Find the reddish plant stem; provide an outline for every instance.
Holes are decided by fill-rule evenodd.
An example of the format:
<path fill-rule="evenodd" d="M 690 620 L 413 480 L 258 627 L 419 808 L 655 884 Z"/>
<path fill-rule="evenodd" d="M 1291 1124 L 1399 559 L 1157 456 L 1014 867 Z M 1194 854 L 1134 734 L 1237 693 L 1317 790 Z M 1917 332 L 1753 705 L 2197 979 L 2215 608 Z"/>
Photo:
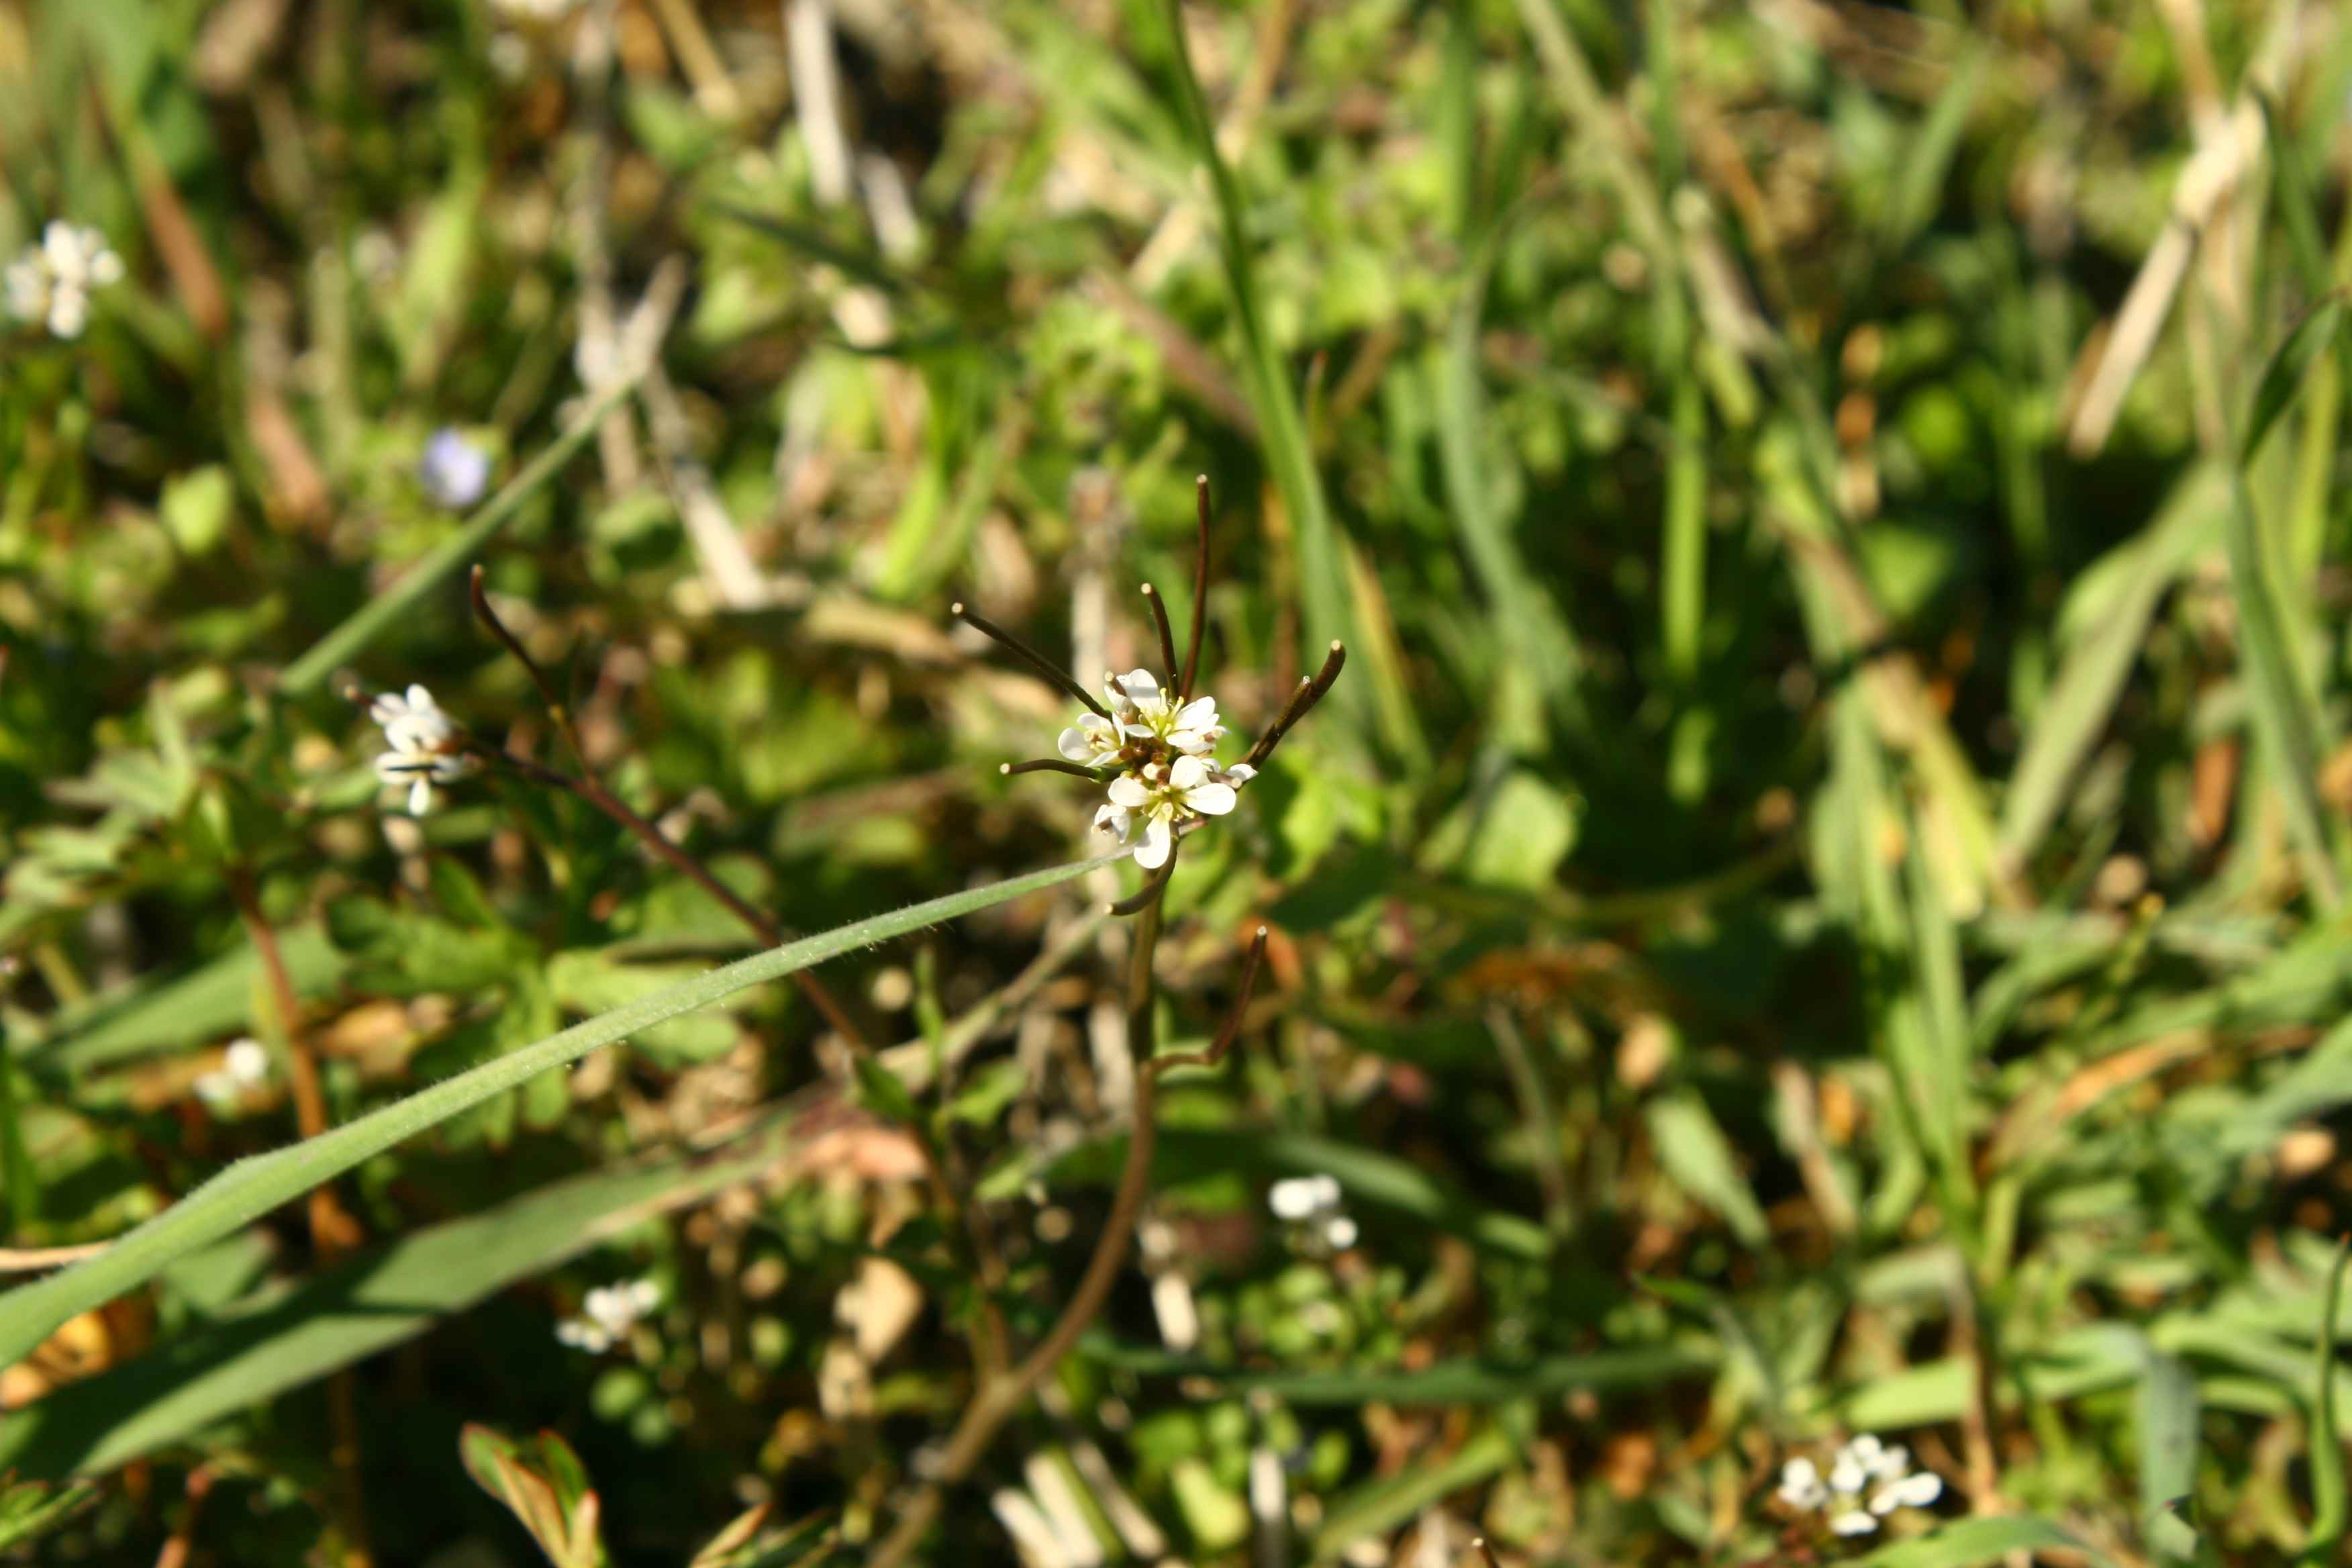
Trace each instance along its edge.
<path fill-rule="evenodd" d="M 330 1124 L 315 1057 L 299 1023 L 299 1000 L 275 932 L 268 921 L 250 870 L 239 865 L 228 872 L 229 888 L 259 960 L 285 1041 L 299 1131 L 305 1140 L 323 1135 Z M 331 1456 L 340 1494 L 341 1526 L 345 1539 L 343 1568 L 372 1568 L 361 1460 L 361 1435 L 352 1371 L 346 1366 L 331 1377 L 327 1393 L 332 1434 Z M 314 1251 L 321 1267 L 332 1264 L 358 1241 L 358 1225 L 340 1205 L 331 1183 L 311 1188 L 306 1211 Z"/>

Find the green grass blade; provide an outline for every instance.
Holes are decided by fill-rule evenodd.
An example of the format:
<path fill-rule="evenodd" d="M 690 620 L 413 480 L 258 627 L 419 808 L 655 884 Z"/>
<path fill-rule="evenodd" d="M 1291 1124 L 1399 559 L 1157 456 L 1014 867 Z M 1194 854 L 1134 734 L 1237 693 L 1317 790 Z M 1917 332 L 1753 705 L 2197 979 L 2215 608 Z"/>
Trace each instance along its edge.
<path fill-rule="evenodd" d="M 1507 521 L 1497 513 L 1481 446 L 1491 427 L 1478 373 L 1478 331 L 1487 268 L 1492 261 L 1491 247 L 1474 266 L 1473 280 L 1448 329 L 1435 411 L 1443 483 L 1452 520 L 1478 585 L 1494 609 L 1504 671 L 1529 670 L 1541 696 L 1572 729 L 1584 727 L 1579 684 L 1582 662 L 1571 627 L 1542 589 L 1511 536 Z"/>
<path fill-rule="evenodd" d="M 26 1061 L 40 1069 L 83 1073 L 131 1058 L 181 1047 L 252 1026 L 258 956 L 248 943 L 187 973 L 155 984 L 142 983 L 96 996 L 61 1012 L 47 1037 L 23 1052 Z M 327 993 L 341 982 L 347 960 L 317 925 L 283 927 L 278 933 L 281 953 L 299 997 L 308 998 Z"/>
<path fill-rule="evenodd" d="M 2140 1445 L 2140 1506 L 2143 1519 L 2153 1519 L 2193 1493 L 2200 1440 L 2200 1396 L 2194 1375 L 2181 1360 L 2151 1348 L 2138 1391 L 2138 1419 Z M 2159 1563 L 2194 1563 L 2194 1557 L 2166 1550 L 2160 1538 L 2152 1543 Z"/>
<path fill-rule="evenodd" d="M 1178 0 L 1168 0 L 1162 16 L 1177 87 L 1178 112 L 1195 153 L 1210 178 L 1216 213 L 1220 254 L 1247 358 L 1249 397 L 1264 435 L 1267 458 L 1298 542 L 1300 575 L 1308 647 L 1355 637 L 1338 531 L 1306 430 L 1304 414 L 1279 349 L 1268 328 L 1251 256 L 1246 208 L 1238 181 L 1216 144 L 1215 128 L 1191 58 Z M 1370 713 L 1411 715 L 1410 705 L 1384 702 L 1373 710 L 1363 687 L 1344 681 L 1332 694 L 1360 723 Z M 1416 734 L 1385 737 L 1402 754 L 1420 755 L 1427 751 Z"/>
<path fill-rule="evenodd" d="M 490 1097 L 660 1021 L 699 1010 L 742 988 L 783 977 L 833 957 L 1060 884 L 1120 858 L 1115 853 L 936 899 L 783 945 L 653 994 L 468 1070 L 317 1137 L 235 1164 L 158 1216 L 126 1235 L 107 1251 L 45 1280 L 0 1296 L 0 1366 L 20 1361 L 61 1323 L 139 1286 L 181 1256 L 224 1236 L 367 1159 Z"/>
<path fill-rule="evenodd" d="M 1409 1407 L 1502 1405 L 1521 1398 L 1558 1398 L 1578 1391 L 1603 1392 L 1652 1388 L 1714 1373 L 1722 1364 L 1722 1353 L 1709 1348 L 1676 1345 L 1633 1347 L 1545 1358 L 1519 1364 L 1464 1359 L 1416 1370 L 1373 1368 L 1330 1371 L 1233 1371 L 1189 1356 L 1103 1349 L 1097 1359 L 1146 1375 L 1206 1378 L 1226 1394 L 1268 1394 L 1292 1406 L 1345 1408 L 1376 1402 Z"/>
<path fill-rule="evenodd" d="M 584 406 L 560 435 L 487 502 L 457 532 L 412 565 L 400 578 L 320 639 L 286 668 L 279 679 L 280 689 L 298 696 L 318 686 L 373 642 L 436 585 L 478 555 L 482 546 L 593 437 L 605 414 L 633 395 L 641 373 L 626 374 Z"/>
<path fill-rule="evenodd" d="M 1315 1538 L 1312 1561 L 1320 1563 L 1337 1560 L 1359 1541 L 1391 1531 L 1447 1494 L 1480 1481 L 1504 1468 L 1516 1456 L 1518 1448 L 1500 1426 L 1491 1426 L 1464 1445 L 1444 1464 L 1412 1466 L 1397 1476 L 1375 1480 L 1334 1501 L 1325 1523 Z"/>
<path fill-rule="evenodd" d="M 188 1436 L 218 1418 L 257 1405 L 414 1336 L 517 1280 L 540 1273 L 651 1212 L 686 1205 L 768 1166 L 782 1150 L 783 1121 L 781 1118 L 720 1150 L 673 1157 L 631 1169 L 596 1172 L 557 1182 L 474 1215 L 429 1228 L 310 1279 L 265 1289 L 159 1350 L 57 1390 L 0 1429 L 0 1463 L 45 1478 L 109 1470 Z"/>
<path fill-rule="evenodd" d="M 2057 820 L 2082 767 L 2104 734 L 2131 671 L 2145 650 L 2147 631 L 2164 595 L 2213 536 L 2226 500 L 2220 469 L 2207 465 L 2197 468 L 2174 489 L 2154 521 L 2134 539 L 2112 551 L 2078 581 L 2077 595 L 2095 584 L 2109 588 L 2105 611 L 2068 648 L 2037 712 L 2002 802 L 1997 852 L 1998 863 L 2012 872 L 2021 869 Z"/>
<path fill-rule="evenodd" d="M 2231 509 L 2225 533 L 2231 584 L 2238 610 L 2245 679 L 2251 695 L 2256 731 L 2265 742 L 2274 765 L 2276 793 L 2290 837 L 2300 852 L 2312 897 L 2323 908 L 2333 909 L 2342 900 L 2342 888 L 2326 836 L 2324 808 L 2317 793 L 2317 773 L 2325 747 L 2321 722 L 2296 671 L 2284 622 L 2267 569 L 2251 489 L 2242 466 L 2232 475 Z"/>
<path fill-rule="evenodd" d="M 2110 1568 L 2110 1561 L 2053 1523 L 2030 1518 L 1978 1518 L 1957 1523 L 1922 1539 L 1888 1546 L 1861 1560 L 1861 1568 L 1981 1568 L 2012 1552 L 2058 1551 L 2069 1553 L 2069 1560 Z"/>
<path fill-rule="evenodd" d="M 37 1215 L 38 1188 L 19 1121 L 15 1069 L 5 1022 L 0 1020 L 0 1182 L 5 1183 L 5 1203 L 10 1239 L 22 1241 Z"/>
<path fill-rule="evenodd" d="M 2347 1506 L 2347 1483 L 2343 1455 L 2343 1439 L 2336 1405 L 2335 1372 L 2337 1315 L 2348 1260 L 2352 1260 L 2352 1238 L 2339 1244 L 2328 1278 L 2316 1339 L 2316 1358 L 2310 1436 L 2313 1512 L 2311 1534 L 2300 1562 L 2314 1568 L 2338 1561 L 2339 1550 L 2352 1519 L 2352 1506 Z"/>

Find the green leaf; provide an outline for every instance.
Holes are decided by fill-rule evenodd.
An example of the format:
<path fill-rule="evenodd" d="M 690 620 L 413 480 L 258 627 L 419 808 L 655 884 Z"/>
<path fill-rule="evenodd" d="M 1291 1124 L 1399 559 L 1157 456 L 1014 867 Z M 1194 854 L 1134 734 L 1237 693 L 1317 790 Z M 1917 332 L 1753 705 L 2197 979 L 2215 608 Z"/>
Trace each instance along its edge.
<path fill-rule="evenodd" d="M 22 1546 L 52 1531 L 97 1499 L 97 1489 L 84 1481 L 53 1492 L 47 1484 L 0 1478 L 0 1551 Z"/>
<path fill-rule="evenodd" d="M 61 1387 L 0 1424 L 0 1462 L 47 1478 L 106 1472 L 423 1332 L 437 1322 L 600 1243 L 618 1221 L 687 1205 L 772 1165 L 787 1144 L 794 1112 L 786 1109 L 715 1149 L 567 1178 L 455 1221 L 433 1226 L 299 1281 L 273 1283 L 232 1303 L 158 1349 Z"/>
<path fill-rule="evenodd" d="M 1224 1394 L 1266 1394 L 1286 1405 L 1302 1407 L 1358 1407 L 1375 1403 L 1418 1408 L 1496 1405 L 1524 1398 L 1555 1398 L 1577 1392 L 1651 1389 L 1712 1373 L 1722 1363 L 1722 1352 L 1706 1346 L 1660 1345 L 1599 1351 L 1519 1363 L 1463 1359 L 1416 1370 L 1372 1367 L 1335 1371 L 1261 1371 L 1226 1369 L 1195 1357 L 1092 1344 L 1089 1352 L 1116 1367 L 1150 1375 L 1208 1380 Z"/>
<path fill-rule="evenodd" d="M 2273 425 L 2292 402 L 2314 357 L 2333 341 L 2342 324 L 2344 310 L 2341 299 L 2330 296 L 2306 313 L 2287 334 L 2269 359 L 2259 380 L 2251 410 L 2238 444 L 2237 458 L 2241 468 L 2251 465 Z"/>
<path fill-rule="evenodd" d="M 158 982 L 142 982 L 74 1005 L 60 1012 L 47 1039 L 23 1048 L 24 1060 L 41 1067 L 81 1073 L 133 1058 L 180 1047 L 252 1026 L 258 958 L 249 944 L 242 946 L 185 974 Z M 279 950 L 299 995 L 308 998 L 334 990 L 349 960 L 317 926 L 279 928 Z"/>
<path fill-rule="evenodd" d="M 1156 1166 L 1164 1180 L 1180 1182 L 1211 1174 L 1237 1173 L 1261 1179 L 1284 1174 L 1328 1173 L 1341 1184 L 1349 1205 L 1365 1204 L 1391 1210 L 1488 1249 L 1536 1260 L 1551 1256 L 1554 1239 L 1541 1225 L 1523 1216 L 1484 1206 L 1417 1166 L 1382 1152 L 1312 1135 L 1168 1127 L 1160 1130 Z M 1111 1152 L 1099 1144 L 1086 1152 L 1098 1159 Z"/>
<path fill-rule="evenodd" d="M 164 484 L 159 506 L 161 520 L 181 550 L 193 557 L 209 552 L 226 533 L 234 504 L 234 483 L 226 468 L 212 464 L 173 478 Z"/>
<path fill-rule="evenodd" d="M 1517 1454 L 1517 1447 L 1500 1426 L 1489 1426 L 1463 1446 L 1444 1464 L 1410 1466 L 1395 1477 L 1370 1482 L 1334 1500 L 1314 1542 L 1313 1561 L 1318 1564 L 1338 1559 L 1359 1540 L 1392 1531 L 1447 1494 L 1484 1479 L 1505 1468 Z"/>
<path fill-rule="evenodd" d="M 2196 1380 L 2187 1365 L 2177 1358 L 2151 1349 L 2139 1390 L 2140 1501 L 2145 1517 L 2168 1516 L 2169 1506 L 2193 1493 L 2198 1452 L 2200 1400 Z M 2160 1563 L 2194 1563 L 2194 1550 L 2182 1554 L 2151 1536 Z"/>
<path fill-rule="evenodd" d="M 460 1434 L 460 1457 L 467 1472 L 480 1487 L 509 1509 L 556 1568 L 597 1568 L 605 1561 L 599 1528 L 601 1506 L 576 1456 L 560 1436 L 550 1431 L 519 1442 L 479 1424 L 468 1424 Z"/>
<path fill-rule="evenodd" d="M 1861 1560 L 1861 1568 L 1983 1568 L 2015 1552 L 2063 1551 L 2098 1568 L 2113 1568 L 2108 1559 L 2052 1523 L 2034 1518 L 1979 1518 L 1956 1523 L 1925 1538 L 1885 1547 Z"/>
<path fill-rule="evenodd" d="M 904 1082 L 870 1053 L 860 1051 L 854 1055 L 854 1068 L 859 1090 L 858 1100 L 877 1114 L 901 1126 L 915 1126 L 920 1121 L 921 1112 Z"/>
<path fill-rule="evenodd" d="M 2352 1261 L 2352 1238 L 2339 1244 L 2328 1275 L 2315 1342 L 2316 1363 L 2311 1416 L 2313 1521 L 2310 1537 L 2299 1563 L 2312 1568 L 2336 1562 L 2347 1528 L 2347 1485 L 2343 1456 L 2343 1436 L 2337 1411 L 2335 1376 L 2337 1316 L 2347 1264 Z"/>
<path fill-rule="evenodd" d="M 1665 1172 L 1685 1192 L 1719 1215 L 1746 1246 L 1760 1247 L 1769 1239 L 1769 1228 L 1753 1195 L 1749 1181 L 1739 1168 L 1733 1146 L 1697 1092 L 1686 1089 L 1654 1100 L 1648 1108 L 1649 1127 Z"/>
<path fill-rule="evenodd" d="M 653 1024 L 699 1010 L 747 986 L 770 982 L 833 957 L 1063 883 L 1120 858 L 1113 853 L 917 904 L 762 952 L 578 1025 L 303 1142 L 240 1162 L 92 1258 L 0 1298 L 0 1365 L 20 1361 L 63 1322 L 142 1283 L 182 1255 L 223 1237 L 367 1159 L 485 1100 Z"/>

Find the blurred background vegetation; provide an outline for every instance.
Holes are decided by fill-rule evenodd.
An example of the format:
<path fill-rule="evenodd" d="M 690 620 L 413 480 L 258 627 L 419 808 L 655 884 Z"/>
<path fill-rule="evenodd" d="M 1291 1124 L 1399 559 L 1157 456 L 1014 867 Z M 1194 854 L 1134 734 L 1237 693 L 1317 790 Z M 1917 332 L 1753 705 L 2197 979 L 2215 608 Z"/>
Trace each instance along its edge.
<path fill-rule="evenodd" d="M 1067 702 L 944 615 L 962 596 L 1086 672 L 1150 662 L 1141 580 L 1190 607 L 1193 475 L 1217 496 L 1206 686 L 1245 739 L 1340 637 L 1349 675 L 1172 882 L 1161 1039 L 1204 1045 L 1258 922 L 1273 941 L 1237 1052 L 1170 1085 L 1142 1243 L 1080 1348 L 949 1500 L 937 1562 L 1464 1564 L 1482 1532 L 1503 1564 L 1826 1561 L 1943 1528 L 1888 1563 L 2055 1562 L 2339 1563 L 2346 1499 L 2324 1288 L 2352 1202 L 2347 601 L 2352 25 L 2316 0 L 1201 1 L 1138 0 L 0 0 L 0 258 L 60 219 L 99 229 L 126 265 L 73 339 L 17 320 L 0 348 L 0 952 L 10 955 L 0 1142 L 13 1276 L 122 1233 L 223 1169 L 752 948 L 719 904 L 574 797 L 485 775 L 414 821 L 371 770 L 376 733 L 341 692 L 422 684 L 493 746 L 564 761 L 528 678 L 468 617 L 464 565 L 570 699 L 591 764 L 794 933 L 1095 852 L 1083 789 L 996 769 L 1050 751 Z M 683 1563 L 748 1506 L 772 1510 L 745 1562 L 856 1562 L 971 1394 L 980 1296 L 1028 1343 L 1069 1295 L 1103 1219 L 1130 1090 L 1108 870 L 825 965 L 822 977 L 909 1079 L 1008 1274 L 977 1286 L 874 1096 L 843 1092 L 837 1034 L 791 988 L 751 990 L 488 1101 L 63 1327 L 0 1377 L 0 1459 L 71 1515 L 18 1556 L 113 1563 L 524 1563 L 538 1556 L 495 1481 L 541 1474 L 577 1523 L 578 1456 L 612 1563 Z M 1772 1499 L 1782 1464 L 1864 1432 L 1906 1442 L 1945 1497 L 1850 1543 Z M 596 1289 L 646 1278 L 659 1304 L 603 1354 L 556 1338 Z M 1273 1181 L 1337 1177 L 1350 1245 L 1268 1211 Z M 488 511 L 419 463 L 444 428 L 492 459 Z"/>

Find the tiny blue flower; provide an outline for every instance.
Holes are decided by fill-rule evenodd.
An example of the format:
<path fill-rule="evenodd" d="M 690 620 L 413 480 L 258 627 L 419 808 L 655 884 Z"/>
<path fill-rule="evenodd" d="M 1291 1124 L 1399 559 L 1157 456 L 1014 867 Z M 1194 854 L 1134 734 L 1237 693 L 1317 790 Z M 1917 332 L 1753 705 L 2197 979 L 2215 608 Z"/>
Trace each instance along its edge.
<path fill-rule="evenodd" d="M 436 504 L 453 510 L 466 510 L 479 500 L 487 489 L 491 468 L 491 457 L 454 427 L 444 427 L 435 432 L 427 442 L 416 472 L 423 489 Z"/>

